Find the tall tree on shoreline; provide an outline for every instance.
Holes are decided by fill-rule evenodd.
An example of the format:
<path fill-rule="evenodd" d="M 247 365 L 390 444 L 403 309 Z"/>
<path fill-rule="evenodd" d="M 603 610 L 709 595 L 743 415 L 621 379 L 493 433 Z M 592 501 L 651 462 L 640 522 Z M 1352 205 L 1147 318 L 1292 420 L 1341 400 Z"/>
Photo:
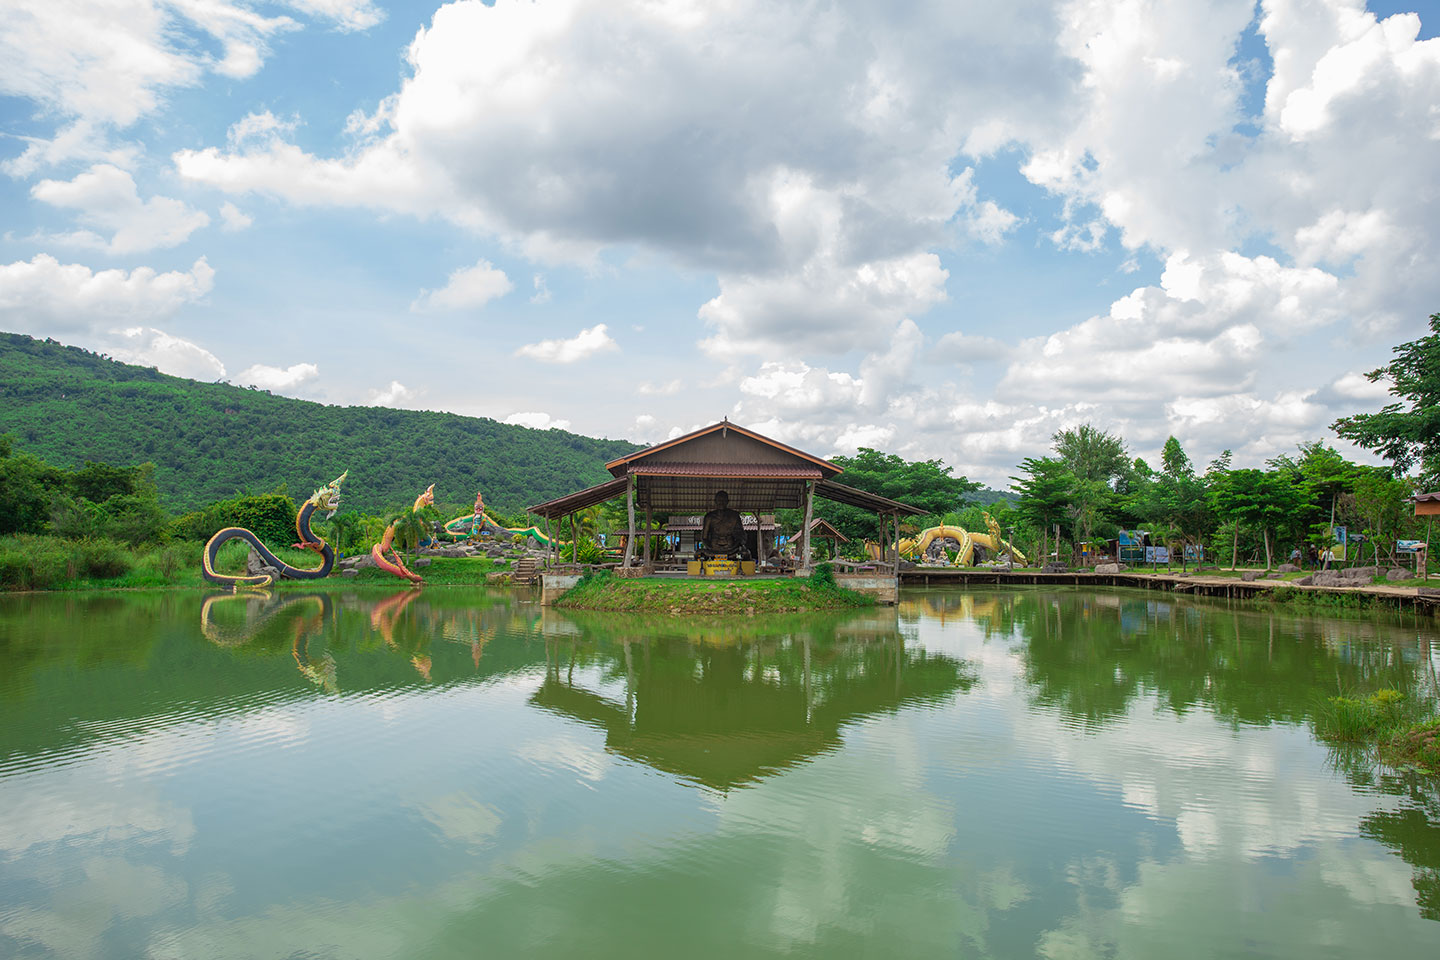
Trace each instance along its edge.
<path fill-rule="evenodd" d="M 1074 479 L 1070 509 L 1076 527 L 1077 541 L 1089 541 L 1094 526 L 1113 497 L 1115 479 L 1125 474 L 1129 465 L 1124 443 L 1122 439 L 1088 423 L 1072 429 L 1059 431 L 1052 438 L 1056 455 L 1068 468 Z"/>
<path fill-rule="evenodd" d="M 1365 374 L 1371 382 L 1388 381 L 1390 393 L 1404 402 L 1390 403 L 1377 413 L 1352 415 L 1335 421 L 1332 426 L 1338 435 L 1365 449 L 1375 451 L 1391 462 L 1397 475 L 1403 475 L 1418 465 L 1422 487 L 1440 486 L 1440 312 L 1429 316 L 1430 335 L 1396 346 L 1391 363 Z"/>

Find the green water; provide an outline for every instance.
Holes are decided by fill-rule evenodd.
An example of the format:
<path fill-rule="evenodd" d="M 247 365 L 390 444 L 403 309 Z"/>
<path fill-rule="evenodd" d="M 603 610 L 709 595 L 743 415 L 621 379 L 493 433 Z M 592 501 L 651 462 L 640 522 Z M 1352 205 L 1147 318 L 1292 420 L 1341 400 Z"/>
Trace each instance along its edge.
<path fill-rule="evenodd" d="M 1301 618 L 1250 607 L 1063 589 L 905 592 L 901 606 L 852 614 L 701 622 L 555 613 L 515 594 L 456 589 L 209 600 L 191 593 L 0 596 L 0 957 L 382 957 L 1426 957 L 1440 956 L 1440 791 L 1434 781 L 1376 766 L 1360 751 L 1337 752 L 1314 739 L 1310 717 L 1329 694 L 1388 686 L 1433 697 L 1439 655 L 1433 618 Z"/>

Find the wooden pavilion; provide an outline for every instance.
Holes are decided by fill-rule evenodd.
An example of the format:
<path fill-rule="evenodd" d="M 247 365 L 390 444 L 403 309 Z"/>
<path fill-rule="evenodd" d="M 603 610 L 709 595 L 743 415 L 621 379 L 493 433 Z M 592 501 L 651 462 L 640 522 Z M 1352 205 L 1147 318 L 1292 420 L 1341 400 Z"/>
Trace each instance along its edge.
<path fill-rule="evenodd" d="M 803 509 L 805 513 L 799 556 L 801 572 L 811 567 L 811 532 L 816 496 L 876 513 L 881 542 L 897 540 L 900 516 L 924 515 L 925 510 L 842 484 L 835 479 L 843 469 L 830 462 L 725 420 L 661 443 L 605 464 L 613 479 L 528 508 L 548 524 L 604 502 L 626 497 L 628 524 L 624 567 L 638 559 L 648 564 L 650 556 L 635 558 L 636 529 L 653 529 L 652 514 L 700 514 L 711 509 L 716 492 L 726 491 L 730 508 L 744 514 L 772 514 L 778 509 Z M 648 552 L 649 537 L 642 540 Z"/>

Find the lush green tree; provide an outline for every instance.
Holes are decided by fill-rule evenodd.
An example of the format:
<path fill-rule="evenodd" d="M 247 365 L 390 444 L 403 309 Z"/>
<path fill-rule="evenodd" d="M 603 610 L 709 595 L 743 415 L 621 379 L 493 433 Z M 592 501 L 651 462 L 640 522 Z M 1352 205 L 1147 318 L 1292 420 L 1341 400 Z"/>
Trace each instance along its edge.
<path fill-rule="evenodd" d="M 1042 564 L 1049 558 L 1049 532 L 1067 513 L 1071 500 L 1075 479 L 1068 466 L 1060 460 L 1052 457 L 1023 459 L 1021 466 L 1024 477 L 1011 477 L 1012 488 L 1018 495 L 1016 510 L 1021 519 L 1039 530 L 1039 559 Z"/>
<path fill-rule="evenodd" d="M 1083 424 L 1078 427 L 1057 432 L 1053 437 L 1055 455 L 1067 466 L 1074 479 L 1069 512 L 1074 521 L 1077 541 L 1089 541 L 1095 526 L 1119 504 L 1114 485 L 1117 479 L 1126 475 L 1130 466 L 1122 439 L 1089 424 Z"/>
<path fill-rule="evenodd" d="M 1398 474 L 1408 473 L 1412 467 L 1419 467 L 1421 483 L 1428 488 L 1440 486 L 1440 312 L 1429 317 L 1431 335 L 1399 345 L 1391 362 L 1365 375 L 1372 382 L 1387 381 L 1390 391 L 1400 402 L 1391 403 L 1377 413 L 1354 415 L 1336 420 L 1332 427 L 1338 435 L 1365 449 L 1376 451 L 1392 463 Z"/>
<path fill-rule="evenodd" d="M 1190 460 L 1175 437 L 1170 436 L 1162 454 L 1163 470 L 1148 481 L 1139 498 L 1143 511 L 1148 517 L 1169 525 L 1182 541 L 1182 569 L 1186 564 L 1183 546 L 1200 544 L 1213 527 L 1214 514 L 1205 479 L 1195 475 Z"/>
<path fill-rule="evenodd" d="M 1265 471 L 1251 468 L 1230 470 L 1212 486 L 1210 501 L 1217 514 L 1223 518 L 1253 526 L 1261 532 L 1265 551 L 1267 571 L 1273 566 L 1271 531 L 1302 509 L 1308 498 L 1308 490 L 1287 471 Z"/>
<path fill-rule="evenodd" d="M 1379 563 L 1382 543 L 1393 544 L 1393 540 L 1402 530 L 1408 513 L 1407 502 L 1412 493 L 1412 486 L 1408 480 L 1395 478 L 1387 468 L 1359 467 L 1354 484 L 1354 498 L 1358 513 L 1364 519 L 1366 535 L 1374 546 L 1374 563 Z"/>
<path fill-rule="evenodd" d="M 961 476 L 952 476 L 952 468 L 937 460 L 907 461 L 895 455 L 863 447 L 853 457 L 837 456 L 831 460 L 844 471 L 838 479 L 846 485 L 915 506 L 935 515 L 942 515 L 963 506 L 968 495 L 980 489 L 981 485 Z M 856 540 L 877 536 L 877 523 L 874 513 L 817 498 L 815 512 L 829 521 L 846 536 Z M 800 522 L 787 512 L 786 522 L 798 527 Z"/>

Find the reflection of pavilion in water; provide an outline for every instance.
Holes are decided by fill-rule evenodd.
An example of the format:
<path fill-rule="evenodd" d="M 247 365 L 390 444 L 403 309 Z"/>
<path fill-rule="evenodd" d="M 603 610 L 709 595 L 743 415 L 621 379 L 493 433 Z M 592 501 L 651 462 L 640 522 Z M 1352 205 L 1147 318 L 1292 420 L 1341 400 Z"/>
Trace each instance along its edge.
<path fill-rule="evenodd" d="M 892 610 L 887 615 L 813 622 L 793 632 L 739 638 L 691 633 L 647 637 L 636 632 L 595 643 L 580 638 L 596 634 L 550 613 L 545 619 L 547 674 L 531 703 L 606 731 L 607 749 L 655 768 L 721 790 L 749 783 L 809 760 L 839 745 L 842 725 L 913 703 L 939 700 L 970 687 L 975 679 L 962 661 L 905 647 Z M 587 688 L 574 679 L 577 657 L 603 671 L 596 686 L 617 688 L 611 693 Z"/>

